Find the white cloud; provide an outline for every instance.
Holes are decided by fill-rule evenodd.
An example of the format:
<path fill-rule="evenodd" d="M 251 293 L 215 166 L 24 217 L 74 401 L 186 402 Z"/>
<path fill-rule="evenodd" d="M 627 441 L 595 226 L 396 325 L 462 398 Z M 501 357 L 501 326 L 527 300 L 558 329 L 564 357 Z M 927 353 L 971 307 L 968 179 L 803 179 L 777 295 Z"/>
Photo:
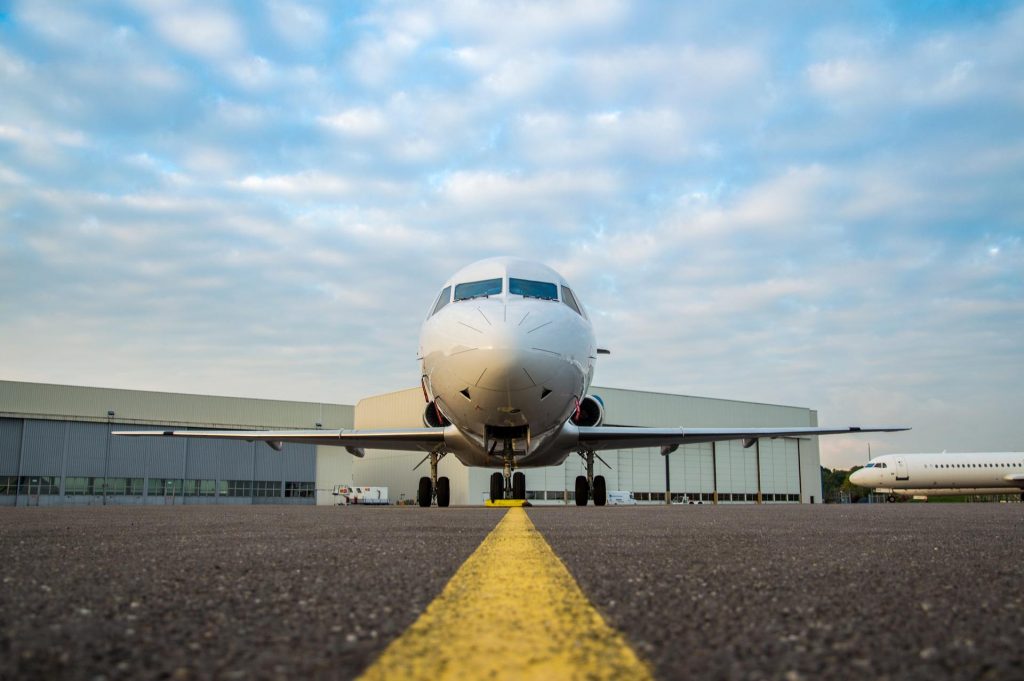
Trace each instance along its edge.
<path fill-rule="evenodd" d="M 172 45 L 192 55 L 211 60 L 218 60 L 238 56 L 245 48 L 245 36 L 237 18 L 229 12 L 199 3 L 140 2 L 142 8 L 148 10 L 152 21 L 158 33 Z"/>
<path fill-rule="evenodd" d="M 649 161 L 674 161 L 695 153 L 687 124 L 677 112 L 668 108 L 597 112 L 579 116 L 571 116 L 565 113 L 545 111 L 525 113 L 518 118 L 514 132 L 524 155 L 534 161 L 546 164 L 574 163 L 591 163 L 605 159 L 637 157 Z"/>
<path fill-rule="evenodd" d="M 294 48 L 299 49 L 312 49 L 319 45 L 326 36 L 328 29 L 328 19 L 321 11 L 305 3 L 288 0 L 268 0 L 265 5 L 268 12 L 270 25 L 277 34 Z"/>
<path fill-rule="evenodd" d="M 569 36 L 610 29 L 618 26 L 627 14 L 628 5 L 620 0 L 573 0 L 555 3 L 538 0 L 527 0 L 514 3 L 496 2 L 492 0 L 450 0 L 440 9 L 446 25 L 459 35 L 470 35 L 492 43 L 526 44 L 552 41 Z"/>
<path fill-rule="evenodd" d="M 317 120 L 323 125 L 344 134 L 360 137 L 375 137 L 388 131 L 388 125 L 384 115 L 378 108 L 359 107 L 344 110 L 332 115 L 321 116 Z"/>
<path fill-rule="evenodd" d="M 304 171 L 299 173 L 266 176 L 250 175 L 239 180 L 230 182 L 229 186 L 250 192 L 296 197 L 317 198 L 328 200 L 337 200 L 354 195 L 365 196 L 371 193 L 375 195 L 395 195 L 401 193 L 402 187 L 398 183 L 363 177 L 354 178 L 315 171 Z"/>
<path fill-rule="evenodd" d="M 603 172 L 578 173 L 556 172 L 527 176 L 521 176 L 489 171 L 462 172 L 453 173 L 442 182 L 439 194 L 446 200 L 463 207 L 484 208 L 497 212 L 518 210 L 552 201 L 582 200 L 589 196 L 595 196 L 615 191 L 620 183 L 613 175 Z"/>

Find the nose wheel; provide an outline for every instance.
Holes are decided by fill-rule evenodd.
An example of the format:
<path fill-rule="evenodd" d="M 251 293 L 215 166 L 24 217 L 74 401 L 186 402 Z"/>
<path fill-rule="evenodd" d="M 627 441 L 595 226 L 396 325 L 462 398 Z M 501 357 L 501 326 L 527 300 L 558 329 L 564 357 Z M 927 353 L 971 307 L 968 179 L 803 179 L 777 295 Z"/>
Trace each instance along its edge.
<path fill-rule="evenodd" d="M 511 440 L 506 440 L 503 451 L 503 472 L 494 472 L 490 478 L 490 500 L 495 501 L 506 499 L 526 500 L 526 482 L 524 473 L 517 471 L 513 472 L 515 466 L 513 444 Z"/>

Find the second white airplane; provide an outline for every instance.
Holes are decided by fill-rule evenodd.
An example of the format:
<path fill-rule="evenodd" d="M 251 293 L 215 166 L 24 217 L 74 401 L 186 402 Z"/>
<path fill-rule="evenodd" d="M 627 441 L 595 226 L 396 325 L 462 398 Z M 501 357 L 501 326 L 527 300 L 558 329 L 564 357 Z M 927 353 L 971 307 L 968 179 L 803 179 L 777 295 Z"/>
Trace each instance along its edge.
<path fill-rule="evenodd" d="M 750 447 L 758 438 L 793 437 L 862 432 L 907 430 L 903 427 L 661 428 L 603 426 L 604 410 L 601 400 L 588 394 L 598 355 L 608 353 L 597 346 L 591 322 L 578 296 L 562 276 L 542 263 L 502 256 L 476 262 L 455 273 L 442 287 L 423 324 L 420 337 L 421 382 L 425 398 L 424 427 L 399 430 L 197 431 L 119 431 L 116 435 L 215 438 L 265 442 L 279 450 L 283 442 L 341 446 L 362 457 L 364 448 L 425 451 L 430 463 L 430 475 L 419 480 L 418 504 L 448 506 L 450 501 L 449 479 L 437 475 L 437 461 L 450 452 L 465 465 L 502 469 L 491 476 L 490 498 L 525 499 L 525 477 L 520 468 L 560 465 L 570 454 L 578 453 L 586 462 L 586 474 L 575 479 L 576 505 L 605 505 L 607 496 L 605 478 L 592 474 L 598 450 L 659 447 L 668 452 L 685 444 L 741 439 Z"/>
<path fill-rule="evenodd" d="M 895 496 L 943 496 L 973 494 L 1003 494 L 1020 493 L 1024 501 L 1024 452 L 990 452 L 944 453 L 893 454 L 875 457 L 863 468 L 852 473 L 849 480 L 854 484 L 889 494 L 891 500 Z"/>

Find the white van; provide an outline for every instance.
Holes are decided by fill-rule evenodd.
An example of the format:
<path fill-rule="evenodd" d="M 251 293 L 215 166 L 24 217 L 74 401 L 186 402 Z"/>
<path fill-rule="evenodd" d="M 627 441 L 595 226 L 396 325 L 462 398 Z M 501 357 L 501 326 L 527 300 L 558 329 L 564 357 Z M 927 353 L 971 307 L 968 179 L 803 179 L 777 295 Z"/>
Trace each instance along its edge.
<path fill-rule="evenodd" d="M 626 491 L 607 491 L 607 505 L 636 505 L 636 501 L 632 492 Z"/>

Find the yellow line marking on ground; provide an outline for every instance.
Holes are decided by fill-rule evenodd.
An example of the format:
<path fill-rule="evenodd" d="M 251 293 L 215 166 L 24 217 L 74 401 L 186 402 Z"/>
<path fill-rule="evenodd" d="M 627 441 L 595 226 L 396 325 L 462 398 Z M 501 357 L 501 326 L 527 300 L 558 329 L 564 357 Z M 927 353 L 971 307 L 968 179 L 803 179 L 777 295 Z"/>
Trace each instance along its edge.
<path fill-rule="evenodd" d="M 609 626 L 581 591 L 576 582 L 529 519 L 524 508 L 511 508 L 423 613 L 360 678 L 364 680 L 431 679 L 650 679 L 652 674 L 619 633 Z"/>

